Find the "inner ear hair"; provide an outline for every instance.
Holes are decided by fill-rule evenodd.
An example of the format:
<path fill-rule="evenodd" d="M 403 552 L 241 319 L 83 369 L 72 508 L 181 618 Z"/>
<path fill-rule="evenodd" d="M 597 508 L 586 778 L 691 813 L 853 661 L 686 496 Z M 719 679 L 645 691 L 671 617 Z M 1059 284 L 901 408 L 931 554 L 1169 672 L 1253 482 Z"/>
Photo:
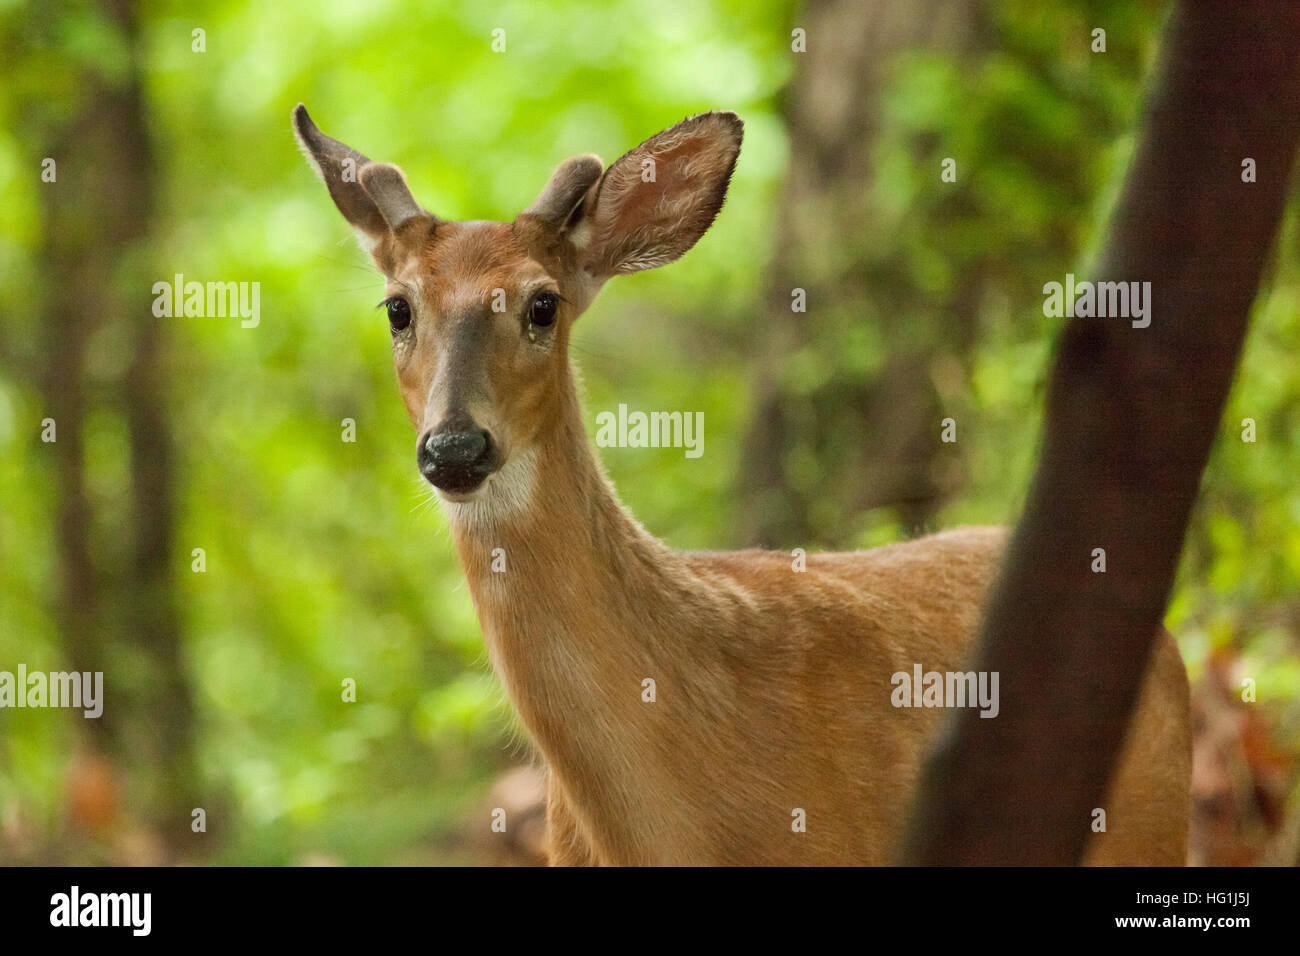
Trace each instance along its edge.
<path fill-rule="evenodd" d="M 546 186 L 533 202 L 521 215 L 532 215 L 558 230 L 564 226 L 577 206 L 586 195 L 588 191 L 600 178 L 605 167 L 598 155 L 586 154 L 567 159 L 557 169 Z"/>
<path fill-rule="evenodd" d="M 731 111 L 712 111 L 692 116 L 644 141 L 612 164 L 582 204 L 574 243 L 584 250 L 584 267 L 592 274 L 606 277 L 660 266 L 678 259 L 701 238 L 721 209 L 743 140 L 743 122 Z"/>

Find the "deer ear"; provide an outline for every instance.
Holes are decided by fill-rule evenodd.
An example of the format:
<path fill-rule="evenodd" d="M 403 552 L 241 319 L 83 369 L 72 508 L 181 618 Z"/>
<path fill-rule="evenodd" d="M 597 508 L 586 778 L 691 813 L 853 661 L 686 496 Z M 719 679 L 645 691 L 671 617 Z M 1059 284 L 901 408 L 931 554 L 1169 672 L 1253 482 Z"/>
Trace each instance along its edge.
<path fill-rule="evenodd" d="M 712 223 L 722 206 L 741 145 L 744 125 L 734 112 L 701 113 L 653 136 L 614 162 L 587 194 L 566 225 L 566 233 L 579 250 L 584 268 L 599 279 L 660 266 L 678 259 L 696 243 Z"/>
<path fill-rule="evenodd" d="M 294 133 L 302 150 L 326 186 L 337 208 L 354 228 L 364 247 L 371 249 L 386 235 L 395 231 L 410 219 L 419 216 L 432 217 L 415 203 L 400 169 L 390 164 L 374 163 L 361 153 L 323 134 L 313 123 L 302 103 L 293 110 Z"/>
<path fill-rule="evenodd" d="M 520 215 L 533 215 L 557 229 L 564 227 L 570 220 L 578 204 L 587 194 L 590 188 L 600 180 L 604 167 L 599 157 L 591 153 L 570 158 L 559 166 L 546 186 L 530 206 Z"/>

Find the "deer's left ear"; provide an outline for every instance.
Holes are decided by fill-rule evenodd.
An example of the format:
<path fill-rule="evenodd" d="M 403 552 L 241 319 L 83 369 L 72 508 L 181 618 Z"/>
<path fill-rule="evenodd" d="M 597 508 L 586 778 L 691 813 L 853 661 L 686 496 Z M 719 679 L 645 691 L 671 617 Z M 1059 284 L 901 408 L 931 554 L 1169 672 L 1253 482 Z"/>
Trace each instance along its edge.
<path fill-rule="evenodd" d="M 371 162 L 365 155 L 322 133 L 311 120 L 304 106 L 300 102 L 293 112 L 294 133 L 309 162 L 326 185 L 334 204 L 353 227 L 365 248 L 373 251 L 380 239 L 396 231 L 409 220 L 418 217 L 434 218 L 417 204 L 411 194 L 401 170 L 391 164 Z"/>
<path fill-rule="evenodd" d="M 578 251 L 584 268 L 598 279 L 657 267 L 678 259 L 701 238 L 721 209 L 742 142 L 743 125 L 736 113 L 715 111 L 699 114 L 653 136 L 617 160 L 589 190 L 564 229 Z"/>

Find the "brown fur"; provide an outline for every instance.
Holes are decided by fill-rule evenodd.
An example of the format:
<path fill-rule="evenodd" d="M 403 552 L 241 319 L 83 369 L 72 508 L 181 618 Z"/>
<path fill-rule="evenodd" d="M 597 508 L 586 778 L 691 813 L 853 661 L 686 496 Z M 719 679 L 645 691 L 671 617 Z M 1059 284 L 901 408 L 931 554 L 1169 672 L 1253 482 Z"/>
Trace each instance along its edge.
<path fill-rule="evenodd" d="M 364 236 L 388 281 L 388 293 L 408 298 L 414 317 L 409 329 L 394 334 L 395 367 L 408 414 L 421 434 L 456 415 L 488 430 L 500 448 L 501 468 L 471 495 L 442 495 L 493 663 L 549 771 L 548 814 L 552 862 L 573 864 L 882 864 L 893 858 L 923 757 L 947 710 L 891 706 L 891 675 L 920 664 L 927 670 L 962 670 L 1005 539 L 998 528 L 965 528 L 861 553 L 809 555 L 800 573 L 785 552 L 686 553 L 670 550 L 645 531 L 620 504 L 594 456 L 584 429 L 567 348 L 572 324 L 609 276 L 670 261 L 689 249 L 717 214 L 739 148 L 740 124 L 732 114 L 704 114 L 653 137 L 611 167 L 567 220 L 562 211 L 578 192 L 572 164 L 515 223 L 449 223 L 424 214 L 377 236 L 367 196 L 348 194 L 335 201 Z M 1190 751 L 1186 677 L 1176 647 L 1166 633 L 1153 658 L 1106 809 L 1109 832 L 1092 837 L 1090 863 L 1184 863 Z M 543 288 L 565 299 L 553 328 L 529 329 L 526 303 Z M 348 150 L 307 125 L 303 111 L 298 136 L 310 148 Z M 656 180 L 646 185 L 637 173 L 647 155 L 657 159 Z M 806 811 L 807 832 L 791 828 L 795 808 Z M 641 699 L 646 677 L 656 681 L 656 701 Z M 496 548 L 507 557 L 505 574 L 491 569 Z M 327 153 L 314 161 L 331 170 L 338 160 Z M 346 185 L 327 177 L 332 194 Z M 504 295 L 505 312 L 490 309 Z"/>

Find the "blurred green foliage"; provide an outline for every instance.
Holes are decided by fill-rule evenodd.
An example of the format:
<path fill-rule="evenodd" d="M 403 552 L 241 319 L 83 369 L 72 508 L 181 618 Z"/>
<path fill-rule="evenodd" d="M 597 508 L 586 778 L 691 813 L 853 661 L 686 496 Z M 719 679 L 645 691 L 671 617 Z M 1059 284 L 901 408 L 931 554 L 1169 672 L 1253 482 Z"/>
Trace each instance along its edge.
<path fill-rule="evenodd" d="M 601 454 L 623 498 L 651 531 L 679 548 L 734 546 L 731 490 L 748 413 L 750 372 L 787 153 L 778 94 L 799 64 L 788 43 L 798 12 L 788 0 L 692 0 L 520 3 L 301 0 L 256 4 L 146 2 L 141 52 L 160 203 L 144 256 L 157 278 L 261 282 L 261 325 L 244 330 L 236 319 L 170 319 L 168 414 L 180 443 L 180 521 L 174 546 L 184 610 L 184 667 L 195 692 L 203 782 L 231 799 L 214 858 L 239 863 L 287 863 L 317 852 L 354 864 L 457 859 L 454 834 L 494 773 L 524 752 L 486 658 L 444 521 L 415 474 L 413 435 L 394 386 L 379 279 L 294 146 L 289 111 L 301 99 L 322 129 L 377 159 L 401 164 L 420 202 L 443 217 L 509 219 L 529 202 L 565 156 L 594 150 L 610 161 L 648 135 L 702 108 L 735 108 L 746 120 L 746 142 L 725 211 L 695 252 L 669 269 L 615 280 L 580 324 L 573 354 L 586 379 L 587 416 L 615 407 L 704 411 L 707 454 L 693 461 L 677 450 L 607 449 Z M 1032 466 L 1045 368 L 1057 322 L 1041 315 L 1041 284 L 1087 268 L 1131 147 L 1140 80 L 1152 60 L 1159 4 L 1016 0 L 991 6 L 997 42 L 971 76 L 932 56 L 900 57 L 883 102 L 874 184 L 883 221 L 862 223 L 870 275 L 910 283 L 917 315 L 946 298 L 956 266 L 979 259 L 986 277 L 971 370 L 943 380 L 970 477 L 941 524 L 1013 522 Z M 0 668 L 65 666 L 54 615 L 59 579 L 39 392 L 29 373 L 38 354 L 58 347 L 30 317 L 42 246 L 39 118 L 82 109 L 81 70 L 118 82 L 131 67 L 129 46 L 91 3 L 2 2 L 0 6 L 0 209 Z M 1300 746 L 1300 668 L 1294 656 L 1300 609 L 1300 371 L 1290 359 L 1300 347 L 1300 223 L 1293 203 L 1208 474 L 1169 617 L 1195 675 L 1212 647 L 1238 647 L 1290 750 Z M 65 772 L 80 717 L 0 710 L 0 824 L 18 819 L 49 840 L 62 826 Z M 111 567 L 127 516 L 121 412 L 105 403 L 90 420 L 85 465 L 96 509 L 96 560 Z M 869 313 L 843 344 L 844 361 L 868 365 L 885 348 Z M 112 381 L 127 346 L 109 326 L 91 346 L 100 382 Z M 906 534 L 884 513 L 864 521 L 863 547 Z M 935 190 L 940 157 L 958 157 L 959 190 Z M 1089 53 L 1088 29 L 1109 27 L 1110 52 Z M 357 704 L 341 703 L 340 681 L 357 680 Z M 1258 422 L 1258 442 L 1240 441 L 1242 418 Z M 191 549 L 205 549 L 207 572 L 190 573 Z M 206 53 L 191 52 L 192 29 L 206 30 Z M 506 53 L 491 51 L 493 29 L 506 29 Z M 345 418 L 356 420 L 356 443 L 340 441 Z"/>

